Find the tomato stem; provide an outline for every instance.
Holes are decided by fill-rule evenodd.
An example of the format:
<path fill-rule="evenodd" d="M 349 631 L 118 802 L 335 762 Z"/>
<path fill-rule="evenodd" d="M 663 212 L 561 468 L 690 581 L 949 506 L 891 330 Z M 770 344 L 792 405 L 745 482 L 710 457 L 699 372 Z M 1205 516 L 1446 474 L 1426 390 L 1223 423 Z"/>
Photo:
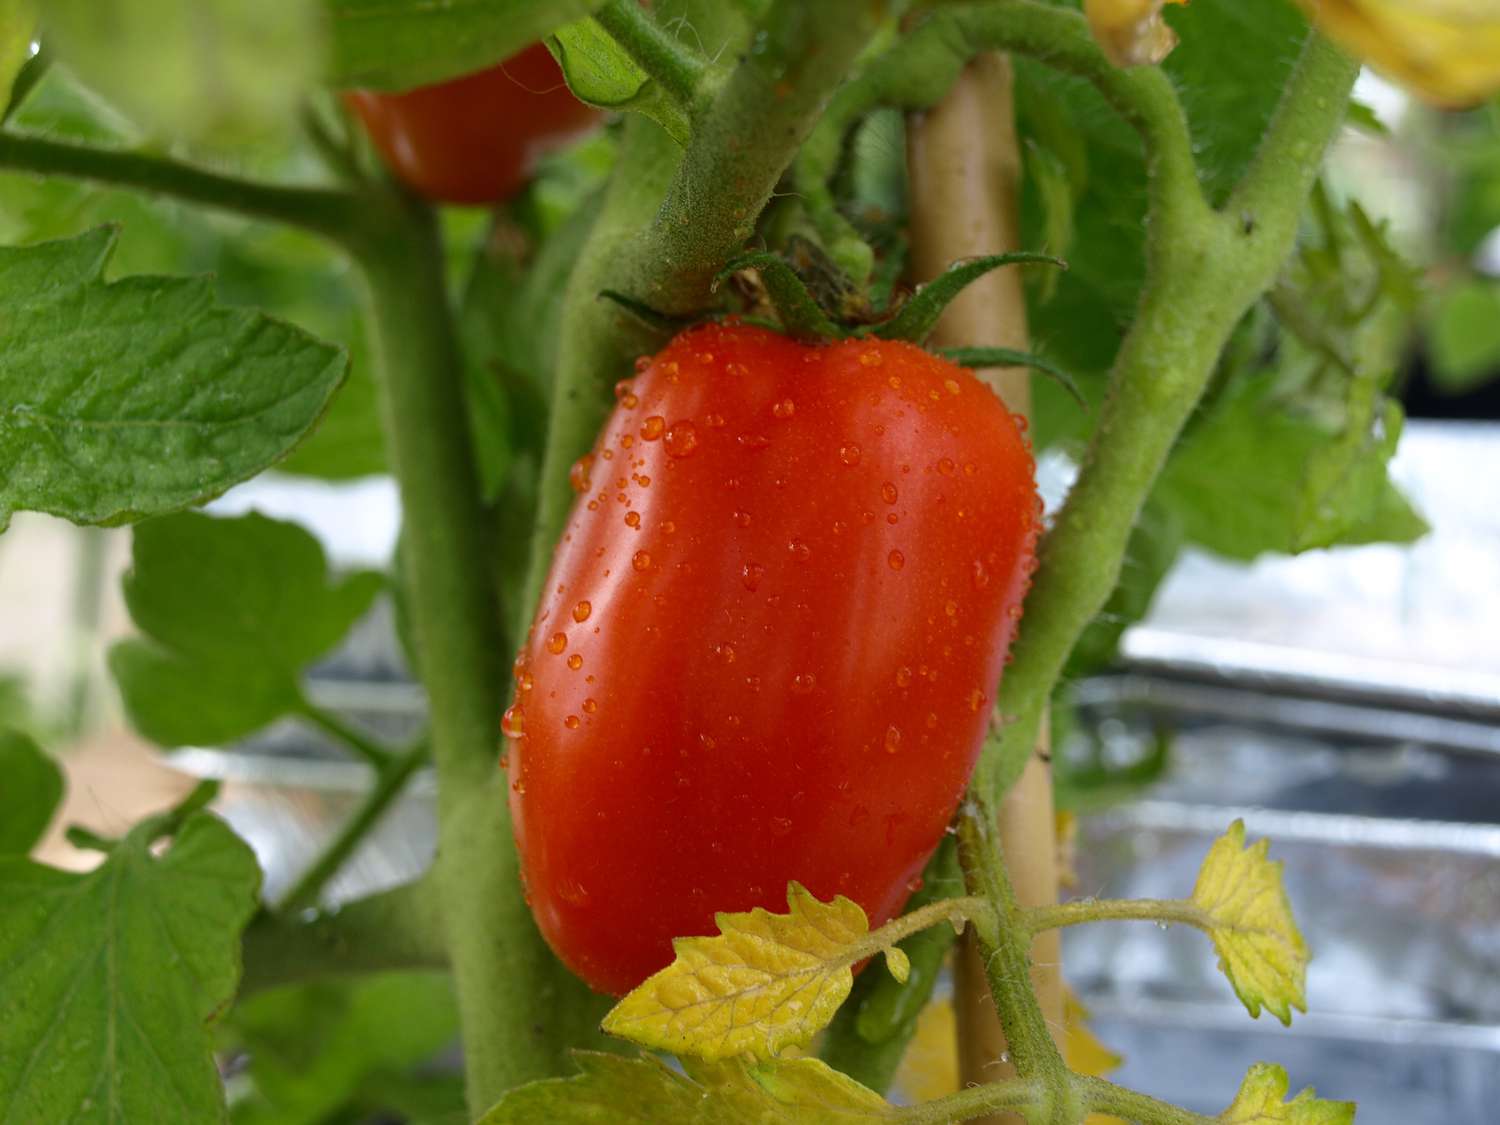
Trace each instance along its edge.
<path fill-rule="evenodd" d="M 1098 921 L 1146 921 L 1187 924 L 1207 932 L 1214 928 L 1213 920 L 1201 907 L 1188 900 L 1139 899 L 1135 900 L 1081 899 L 1059 904 L 1031 908 L 1024 911 L 1024 922 L 1031 933 Z"/>
<path fill-rule="evenodd" d="M 637 0 L 609 0 L 595 12 L 594 18 L 615 41 L 661 88 L 690 120 L 701 110 L 709 66 L 701 54 L 685 46 L 675 37 L 667 33 Z"/>

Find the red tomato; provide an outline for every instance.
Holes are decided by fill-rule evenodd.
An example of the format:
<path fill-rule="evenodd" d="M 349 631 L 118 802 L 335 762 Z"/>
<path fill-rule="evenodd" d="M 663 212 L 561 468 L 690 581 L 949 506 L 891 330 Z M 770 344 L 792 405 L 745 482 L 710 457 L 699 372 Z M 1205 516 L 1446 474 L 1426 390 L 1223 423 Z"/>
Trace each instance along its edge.
<path fill-rule="evenodd" d="M 495 67 L 450 81 L 394 94 L 351 90 L 344 97 L 358 113 L 387 164 L 408 187 L 431 201 L 467 204 L 488 204 L 509 198 L 528 180 L 540 155 L 560 147 L 596 122 L 600 113 L 577 100 L 566 87 L 561 70 L 545 47 L 536 43 Z"/>
<path fill-rule="evenodd" d="M 516 661 L 517 699 L 506 717 L 515 832 L 532 907 L 543 933 L 566 964 L 597 989 L 621 994 L 670 961 L 673 936 L 715 933 L 713 913 L 763 907 L 784 912 L 787 881 L 799 880 L 821 899 L 847 894 L 879 925 L 899 911 L 950 820 L 974 765 L 1031 569 L 1040 516 L 1029 446 L 998 398 L 971 374 L 910 344 L 866 341 L 807 346 L 762 329 L 726 324 L 687 330 L 625 383 L 593 455 L 574 468 L 580 496 L 557 554 L 526 647 Z"/>

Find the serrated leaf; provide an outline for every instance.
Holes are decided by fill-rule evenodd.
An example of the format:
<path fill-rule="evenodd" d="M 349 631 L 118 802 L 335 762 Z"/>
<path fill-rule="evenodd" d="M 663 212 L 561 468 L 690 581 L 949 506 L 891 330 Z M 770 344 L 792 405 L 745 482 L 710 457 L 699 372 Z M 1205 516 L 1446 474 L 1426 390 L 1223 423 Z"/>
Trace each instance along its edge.
<path fill-rule="evenodd" d="M 27 736 L 15 730 L 0 729 L 0 813 L 0 855 L 26 855 L 43 835 L 62 797 L 64 787 L 63 776 L 56 763 Z"/>
<path fill-rule="evenodd" d="M 603 1030 L 643 1045 L 711 1061 L 747 1054 L 763 1059 L 789 1046 L 805 1044 L 824 1027 L 851 990 L 852 964 L 864 955 L 850 952 L 868 933 L 867 917 L 857 904 L 841 895 L 825 905 L 795 881 L 788 888 L 788 915 L 779 915 L 760 908 L 747 913 L 716 914 L 720 936 L 675 939 L 676 960 L 625 996 L 603 1020 Z M 893 973 L 903 967 L 904 955 L 890 962 Z"/>
<path fill-rule="evenodd" d="M 1310 954 L 1298 929 L 1282 881 L 1282 863 L 1267 859 L 1269 841 L 1262 839 L 1246 849 L 1244 822 L 1238 819 L 1211 848 L 1201 868 L 1191 899 L 1210 919 L 1210 935 L 1220 960 L 1220 967 L 1252 1017 L 1258 1016 L 1262 1005 L 1285 1025 L 1290 1023 L 1291 1007 L 1306 1012 L 1305 975 Z"/>
<path fill-rule="evenodd" d="M 1445 394 L 1463 394 L 1500 374 L 1500 283 L 1492 279 L 1462 281 L 1437 294 L 1429 327 L 1430 374 L 1435 385 Z"/>
<path fill-rule="evenodd" d="M 1431 102 L 1450 107 L 1476 104 L 1500 89 L 1500 11 L 1491 0 L 1443 0 L 1415 3 L 1410 0 L 1298 0 L 1322 31 L 1341 46 Z"/>
<path fill-rule="evenodd" d="M 690 138 L 690 122 L 685 112 L 624 50 L 592 17 L 559 26 L 547 43 L 562 68 L 569 87 L 579 100 L 604 109 L 639 112 L 660 124 L 673 139 L 685 146 Z"/>
<path fill-rule="evenodd" d="M 334 646 L 370 606 L 384 584 L 381 575 L 362 571 L 334 581 L 318 541 L 301 527 L 255 514 L 224 520 L 197 513 L 182 513 L 142 523 L 133 534 L 133 565 L 122 581 L 126 605 L 145 638 L 122 641 L 111 650 L 109 661 L 132 721 L 143 734 L 162 745 L 219 744 L 248 734 L 298 706 L 298 677 L 304 666 Z"/>
<path fill-rule="evenodd" d="M 0 1022 L 0 1120 L 92 1122 L 149 1121 L 169 1125 L 196 1125 L 225 1119 L 222 1084 L 212 1054 L 209 1027 L 232 997 L 239 975 L 239 933 L 256 907 L 260 872 L 251 851 L 221 820 L 198 812 L 187 819 L 170 847 L 158 857 L 151 846 L 160 829 L 147 822 L 124 837 L 97 870 L 83 875 L 63 872 L 19 858 L 0 859 L 0 995 L 6 996 L 6 1018 Z"/>
<path fill-rule="evenodd" d="M 141 124 L 169 135 L 218 143 L 228 136 L 252 136 L 293 124 L 298 103 L 316 79 L 323 52 L 321 15 L 316 0 L 283 0 L 269 5 L 262 0 L 47 0 L 43 28 L 48 45 L 90 86 Z"/>
<path fill-rule="evenodd" d="M 317 422 L 345 375 L 344 353 L 290 326 L 253 311 L 215 307 L 211 283 L 201 278 L 132 277 L 106 284 L 100 276 L 116 237 L 111 228 L 100 228 L 75 238 L 26 248 L 0 248 L 0 300 L 8 311 L 0 330 L 0 529 L 14 510 L 35 509 L 85 524 L 114 524 L 174 510 L 216 495 L 279 460 Z"/>
<path fill-rule="evenodd" d="M 1217 1119 L 1225 1125 L 1350 1125 L 1355 1119 L 1356 1105 L 1351 1102 L 1338 1102 L 1317 1098 L 1313 1089 L 1304 1089 L 1292 1102 L 1283 1102 L 1290 1084 L 1284 1069 L 1274 1064 L 1258 1063 L 1250 1069 L 1233 1102 Z"/>
<path fill-rule="evenodd" d="M 323 0 L 330 36 L 329 79 L 336 86 L 357 86 L 386 90 L 403 90 L 471 73 L 498 62 L 545 37 L 561 25 L 588 16 L 603 0 L 459 0 L 438 5 L 429 0 Z"/>
<path fill-rule="evenodd" d="M 605 1125 L 660 1125 L 768 1125 L 772 1122 L 795 1121 L 802 1125 L 819 1125 L 892 1119 L 900 1112 L 878 1095 L 815 1059 L 778 1060 L 749 1067 L 737 1059 L 715 1064 L 689 1063 L 686 1077 L 648 1056 L 632 1059 L 595 1052 L 574 1052 L 582 1073 L 575 1077 L 537 1081 L 513 1090 L 480 1119 L 479 1125 Z"/>

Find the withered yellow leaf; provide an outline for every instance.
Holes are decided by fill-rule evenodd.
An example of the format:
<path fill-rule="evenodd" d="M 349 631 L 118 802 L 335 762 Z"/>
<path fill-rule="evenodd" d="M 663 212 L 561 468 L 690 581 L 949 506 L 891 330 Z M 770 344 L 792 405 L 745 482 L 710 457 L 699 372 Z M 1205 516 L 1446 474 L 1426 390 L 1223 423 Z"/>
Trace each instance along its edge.
<path fill-rule="evenodd" d="M 1188 0 L 1086 0 L 1085 11 L 1093 36 L 1107 57 L 1117 66 L 1131 66 L 1161 62 L 1177 43 L 1177 37 L 1163 19 L 1161 13 L 1166 3 L 1186 3 Z"/>
<path fill-rule="evenodd" d="M 1500 90 L 1500 4 L 1493 0 L 1299 0 L 1308 15 L 1330 39 L 1422 97 L 1437 104 L 1456 107 L 1474 104 Z"/>
<path fill-rule="evenodd" d="M 1282 1067 L 1260 1062 L 1251 1068 L 1233 1102 L 1217 1119 L 1227 1125 L 1350 1125 L 1355 1119 L 1355 1104 L 1351 1102 L 1337 1102 L 1317 1098 L 1311 1088 L 1305 1089 L 1289 1103 L 1284 1100 L 1290 1082 Z"/>
<path fill-rule="evenodd" d="M 1296 925 L 1282 881 L 1282 863 L 1267 859 L 1269 842 L 1263 839 L 1246 849 L 1244 823 L 1238 819 L 1211 848 L 1200 870 L 1191 901 L 1208 916 L 1210 935 L 1220 959 L 1220 967 L 1253 1018 L 1263 1006 L 1285 1024 L 1290 1024 L 1292 1006 L 1305 1013 L 1305 973 L 1310 954 Z"/>
<path fill-rule="evenodd" d="M 744 1055 L 766 1058 L 789 1046 L 805 1044 L 824 1027 L 852 988 L 852 965 L 870 954 L 868 920 L 859 905 L 841 895 L 825 905 L 795 882 L 788 887 L 788 914 L 780 915 L 758 908 L 747 913 L 722 913 L 716 916 L 720 936 L 680 938 L 673 942 L 676 960 L 623 998 L 603 1021 L 604 1030 L 643 1045 L 709 1061 Z M 908 961 L 900 950 L 890 946 L 885 952 L 891 972 L 904 981 Z"/>

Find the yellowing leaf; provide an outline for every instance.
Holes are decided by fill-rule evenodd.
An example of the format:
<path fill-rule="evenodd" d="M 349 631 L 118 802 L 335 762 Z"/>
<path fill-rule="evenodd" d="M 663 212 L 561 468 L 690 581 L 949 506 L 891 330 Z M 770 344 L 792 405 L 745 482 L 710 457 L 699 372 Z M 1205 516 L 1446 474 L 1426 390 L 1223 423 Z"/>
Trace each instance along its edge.
<path fill-rule="evenodd" d="M 1244 823 L 1237 819 L 1224 836 L 1215 842 L 1205 859 L 1191 899 L 1208 917 L 1209 932 L 1220 959 L 1220 967 L 1253 1018 L 1263 1006 L 1285 1024 L 1290 1024 L 1290 1007 L 1306 1012 L 1304 989 L 1309 952 L 1295 922 L 1281 879 L 1281 862 L 1267 860 L 1268 841 L 1262 840 L 1246 849 Z"/>
<path fill-rule="evenodd" d="M 711 1061 L 747 1054 L 763 1059 L 788 1046 L 805 1044 L 825 1026 L 852 988 L 852 965 L 870 954 L 867 917 L 857 904 L 842 896 L 825 905 L 799 884 L 793 882 L 788 889 L 788 915 L 778 915 L 759 908 L 747 913 L 716 915 L 721 936 L 680 938 L 673 942 L 676 960 L 625 996 L 603 1020 L 604 1030 L 646 1046 Z M 886 949 L 887 962 L 896 979 L 904 979 L 908 965 L 905 955 L 893 947 Z"/>
<path fill-rule="evenodd" d="M 574 1052 L 582 1073 L 570 1078 L 540 1080 L 514 1089 L 480 1119 L 479 1125 L 596 1125 L 602 1121 L 614 1125 L 764 1125 L 769 1122 L 794 1121 L 802 1125 L 833 1125 L 894 1119 L 899 1111 L 879 1095 L 816 1059 L 779 1060 L 749 1067 L 741 1059 L 714 1064 L 692 1063 L 683 1077 L 652 1057 L 629 1059 L 603 1053 Z"/>
<path fill-rule="evenodd" d="M 1260 1062 L 1251 1068 L 1233 1102 L 1217 1119 L 1225 1125 L 1350 1125 L 1354 1120 L 1356 1106 L 1351 1102 L 1337 1102 L 1317 1098 L 1311 1088 L 1306 1089 L 1290 1102 L 1283 1102 L 1288 1088 L 1288 1078 L 1282 1067 Z"/>
<path fill-rule="evenodd" d="M 1166 24 L 1161 15 L 1165 3 L 1186 3 L 1188 0 L 1086 0 L 1085 11 L 1094 37 L 1107 57 L 1117 66 L 1131 66 L 1161 62 L 1177 44 L 1177 36 Z"/>
<path fill-rule="evenodd" d="M 928 1004 L 918 1016 L 915 1029 L 897 1071 L 894 1084 L 907 1097 L 916 1102 L 934 1100 L 957 1092 L 960 1088 L 958 1058 L 956 1013 L 951 999 L 942 999 Z"/>
<path fill-rule="evenodd" d="M 1299 0 L 1309 16 L 1334 41 L 1426 99 L 1441 105 L 1460 106 L 1474 104 L 1500 90 L 1500 6 L 1493 0 Z"/>
<path fill-rule="evenodd" d="M 1067 889 L 1074 889 L 1079 882 L 1076 869 L 1078 824 L 1077 815 L 1070 809 L 1056 809 L 1054 816 L 1054 821 L 1057 856 L 1058 882 L 1060 887 Z"/>

